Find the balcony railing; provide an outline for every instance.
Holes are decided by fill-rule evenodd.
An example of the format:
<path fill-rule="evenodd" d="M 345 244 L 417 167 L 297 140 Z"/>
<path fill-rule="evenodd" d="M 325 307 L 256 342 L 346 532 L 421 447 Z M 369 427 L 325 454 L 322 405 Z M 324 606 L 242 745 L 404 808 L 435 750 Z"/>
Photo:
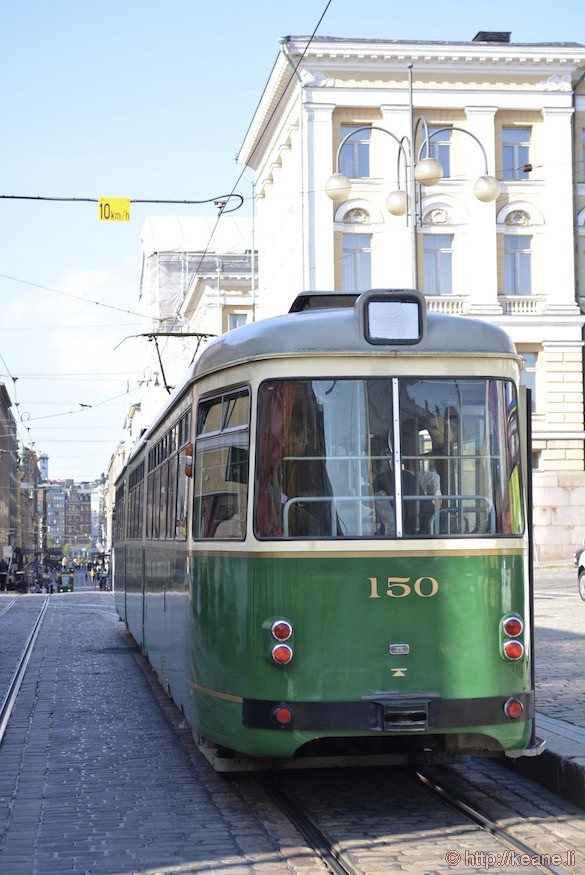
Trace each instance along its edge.
<path fill-rule="evenodd" d="M 530 295 L 499 295 L 498 300 L 502 307 L 505 315 L 521 316 L 532 315 L 540 315 L 545 312 L 546 296 Z"/>
<path fill-rule="evenodd" d="M 546 311 L 547 297 L 542 295 L 498 295 L 497 302 L 502 308 L 503 315 L 521 316 L 534 315 L 543 315 Z M 465 295 L 444 294 L 446 295 L 426 295 L 428 311 L 452 315 L 464 315 L 469 311 L 470 295 Z M 585 297 L 579 300 L 585 311 Z"/>
<path fill-rule="evenodd" d="M 469 299 L 468 296 L 446 295 L 435 296 L 429 295 L 425 295 L 429 312 L 433 312 L 454 315 L 463 315 L 466 310 L 466 305 Z"/>

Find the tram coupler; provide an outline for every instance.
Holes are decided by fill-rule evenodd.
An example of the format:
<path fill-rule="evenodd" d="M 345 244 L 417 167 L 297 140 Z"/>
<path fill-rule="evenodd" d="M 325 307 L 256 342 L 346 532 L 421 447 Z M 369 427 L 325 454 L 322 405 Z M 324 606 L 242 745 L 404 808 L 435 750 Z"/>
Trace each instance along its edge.
<path fill-rule="evenodd" d="M 385 732 L 422 732 L 428 730 L 428 709 L 429 699 L 397 698 L 393 697 L 371 700 L 370 703 L 373 711 L 372 722 L 375 728 Z"/>

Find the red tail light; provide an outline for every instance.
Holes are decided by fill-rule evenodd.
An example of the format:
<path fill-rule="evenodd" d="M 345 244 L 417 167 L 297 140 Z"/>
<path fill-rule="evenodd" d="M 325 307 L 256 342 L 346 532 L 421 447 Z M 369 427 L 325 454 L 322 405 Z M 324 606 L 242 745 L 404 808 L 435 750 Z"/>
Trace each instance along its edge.
<path fill-rule="evenodd" d="M 524 710 L 524 706 L 518 699 L 514 697 L 510 697 L 504 704 L 504 711 L 507 716 L 512 719 L 516 719 L 522 716 Z"/>
<path fill-rule="evenodd" d="M 292 648 L 286 644 L 279 644 L 272 647 L 271 655 L 274 662 L 279 665 L 285 665 L 291 662 L 293 655 Z"/>
<path fill-rule="evenodd" d="M 286 704 L 282 703 L 273 709 L 272 714 L 272 718 L 278 725 L 283 726 L 287 725 L 291 723 L 294 715 L 292 709 Z"/>
<path fill-rule="evenodd" d="M 271 634 L 277 641 L 287 641 L 292 635 L 293 630 L 291 624 L 286 620 L 281 619 L 274 622 L 271 627 Z"/>
<path fill-rule="evenodd" d="M 510 615 L 512 616 L 505 617 L 502 622 L 502 627 L 505 634 L 510 637 L 518 637 L 523 631 L 524 627 L 523 620 L 517 615 Z"/>
<path fill-rule="evenodd" d="M 503 643 L 503 653 L 506 658 L 513 661 L 519 660 L 524 654 L 524 646 L 520 641 L 514 640 L 508 640 Z"/>

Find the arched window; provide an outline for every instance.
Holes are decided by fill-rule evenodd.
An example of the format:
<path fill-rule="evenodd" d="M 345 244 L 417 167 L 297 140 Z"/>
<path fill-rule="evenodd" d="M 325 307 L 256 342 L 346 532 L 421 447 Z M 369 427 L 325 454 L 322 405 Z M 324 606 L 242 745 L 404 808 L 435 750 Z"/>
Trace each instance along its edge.
<path fill-rule="evenodd" d="M 522 201 L 513 201 L 501 209 L 497 219 L 499 232 L 504 234 L 503 250 L 504 254 L 504 286 L 499 292 L 505 296 L 528 296 L 534 293 L 532 268 L 535 239 L 544 227 L 544 219 L 541 213 L 533 204 Z"/>
<path fill-rule="evenodd" d="M 504 293 L 508 295 L 530 295 L 532 291 L 532 234 L 526 233 L 506 233 L 504 240 L 504 280 L 505 284 Z M 528 229 L 530 225 L 530 217 L 525 210 L 518 209 L 508 213 L 505 222 L 507 229 L 515 228 Z"/>

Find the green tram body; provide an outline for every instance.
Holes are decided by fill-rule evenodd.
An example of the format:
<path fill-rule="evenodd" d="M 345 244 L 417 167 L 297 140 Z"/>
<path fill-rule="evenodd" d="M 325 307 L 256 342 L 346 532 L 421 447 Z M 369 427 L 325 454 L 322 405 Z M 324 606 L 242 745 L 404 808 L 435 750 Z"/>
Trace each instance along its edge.
<path fill-rule="evenodd" d="M 534 735 L 534 681 L 526 490 L 526 444 L 520 448 L 516 400 L 520 361 L 507 334 L 490 324 L 427 313 L 420 293 L 387 291 L 353 295 L 301 296 L 287 315 L 245 326 L 211 342 L 131 455 L 117 482 L 114 530 L 114 577 L 117 610 L 206 750 L 211 742 L 226 755 L 214 759 L 216 769 L 244 757 L 258 763 L 345 761 L 352 755 L 374 755 L 392 761 L 443 760 L 462 753 L 515 756 L 540 752 L 542 744 Z M 387 455 L 403 476 L 394 478 L 392 498 L 377 489 L 373 468 L 388 463 L 375 443 L 391 417 Z M 293 452 L 284 448 L 284 436 L 299 426 L 328 446 Z M 442 488 L 420 495 L 424 472 L 433 468 L 430 479 Z M 276 472 L 281 491 L 288 463 L 299 470 L 287 480 L 287 491 L 275 497 Z M 485 477 L 499 484 L 488 498 L 476 492 Z M 521 646 L 521 658 L 507 659 L 503 647 L 510 641 Z M 486 460 L 479 460 L 470 433 L 481 435 Z M 322 529 L 311 529 L 305 519 L 319 508 Z M 448 412 L 441 423 L 424 391 Z M 522 629 L 503 630 L 505 618 L 521 618 Z M 289 663 L 276 663 L 271 653 L 282 646 Z M 398 318 L 400 337 L 384 340 Z M 483 425 L 484 409 L 500 424 Z M 271 631 L 276 620 L 291 624 L 279 627 L 281 639 Z M 514 411 L 502 415 L 503 399 Z M 320 465 L 307 475 L 307 461 Z M 501 450 L 509 438 L 515 449 Z"/>

